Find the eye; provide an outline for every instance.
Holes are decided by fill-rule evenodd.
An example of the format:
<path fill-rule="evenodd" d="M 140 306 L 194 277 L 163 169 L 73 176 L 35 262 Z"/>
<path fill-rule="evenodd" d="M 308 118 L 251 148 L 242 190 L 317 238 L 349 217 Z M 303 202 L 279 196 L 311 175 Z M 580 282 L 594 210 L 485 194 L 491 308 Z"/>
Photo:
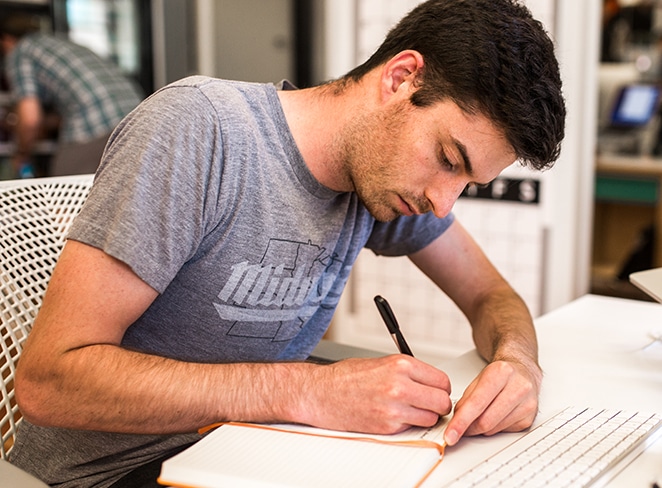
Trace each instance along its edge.
<path fill-rule="evenodd" d="M 441 148 L 440 153 L 440 161 L 442 166 L 449 170 L 453 170 L 455 166 L 447 156 L 445 152 Z"/>

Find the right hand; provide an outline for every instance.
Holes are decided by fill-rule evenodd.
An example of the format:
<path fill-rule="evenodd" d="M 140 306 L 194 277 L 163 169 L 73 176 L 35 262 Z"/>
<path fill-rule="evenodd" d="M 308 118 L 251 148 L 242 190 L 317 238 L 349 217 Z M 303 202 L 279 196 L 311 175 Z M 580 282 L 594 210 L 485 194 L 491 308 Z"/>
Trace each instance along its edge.
<path fill-rule="evenodd" d="M 380 434 L 393 434 L 414 426 L 432 427 L 438 420 L 439 416 L 449 414 L 452 408 L 450 397 L 450 381 L 447 375 L 438 369 L 412 357 L 401 354 L 372 359 L 349 359 L 316 368 L 308 380 L 304 382 L 299 401 L 300 410 L 296 415 L 301 422 L 319 427 L 338 430 Z"/>

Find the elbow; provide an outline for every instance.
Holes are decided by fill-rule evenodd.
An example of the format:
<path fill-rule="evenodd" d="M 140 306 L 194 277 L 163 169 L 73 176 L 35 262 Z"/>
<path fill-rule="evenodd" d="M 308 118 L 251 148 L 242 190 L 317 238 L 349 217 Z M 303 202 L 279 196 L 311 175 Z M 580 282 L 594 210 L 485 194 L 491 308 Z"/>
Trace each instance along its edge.
<path fill-rule="evenodd" d="M 51 413 L 49 410 L 49 404 L 44 393 L 47 387 L 32 380 L 29 369 L 22 366 L 17 368 L 14 389 L 15 399 L 19 409 L 21 416 L 33 424 L 41 426 L 52 426 L 53 424 Z"/>

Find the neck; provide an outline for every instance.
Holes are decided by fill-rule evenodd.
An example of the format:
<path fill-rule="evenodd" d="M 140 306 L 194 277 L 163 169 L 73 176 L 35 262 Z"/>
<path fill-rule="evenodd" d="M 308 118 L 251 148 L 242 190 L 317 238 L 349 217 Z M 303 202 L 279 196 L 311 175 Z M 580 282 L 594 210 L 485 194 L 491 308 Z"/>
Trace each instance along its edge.
<path fill-rule="evenodd" d="M 366 88 L 367 84 L 351 82 L 341 90 L 338 81 L 329 84 L 307 89 L 290 91 L 280 91 L 279 95 L 288 125 L 307 166 L 320 183 L 335 191 L 350 191 L 354 189 L 344 164 L 342 153 L 343 141 L 337 136 L 343 133 L 342 129 L 349 123 L 358 112 L 368 110 L 371 98 Z"/>

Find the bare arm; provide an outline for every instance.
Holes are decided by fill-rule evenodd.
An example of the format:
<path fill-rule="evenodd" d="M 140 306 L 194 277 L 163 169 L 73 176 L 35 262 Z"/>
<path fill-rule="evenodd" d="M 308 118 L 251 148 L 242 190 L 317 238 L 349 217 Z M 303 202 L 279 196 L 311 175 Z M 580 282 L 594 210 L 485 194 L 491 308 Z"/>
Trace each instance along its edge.
<path fill-rule="evenodd" d="M 182 362 L 129 350 L 119 346 L 124 332 L 156 298 L 157 293 L 121 262 L 92 247 L 70 240 L 66 245 L 54 272 L 42 306 L 20 361 L 16 385 L 20 409 L 30 421 L 42 425 L 132 433 L 168 433 L 192 431 L 209 423 L 226 420 L 300 422 L 322 427 L 370 432 L 396 432 L 410 425 L 432 425 L 439 415 L 450 411 L 448 378 L 435 368 L 399 355 L 376 359 L 342 361 L 328 367 L 306 363 L 271 363 L 207 364 Z"/>
<path fill-rule="evenodd" d="M 20 100 L 16 106 L 17 122 L 15 127 L 16 137 L 16 150 L 11 162 L 16 170 L 19 165 L 31 156 L 33 150 L 39 136 L 43 120 L 43 113 L 41 105 L 39 101 L 36 97 L 28 97 Z"/>
<path fill-rule="evenodd" d="M 455 413 L 446 431 L 446 441 L 453 445 L 461 435 L 492 434 L 501 431 L 517 431 L 529 427 L 537 414 L 538 398 L 542 376 L 537 360 L 537 342 L 531 316 L 524 302 L 500 275 L 459 222 L 455 222 L 448 231 L 426 248 L 411 256 L 412 261 L 455 301 L 468 318 L 472 326 L 474 340 L 479 353 L 490 363 L 470 385 L 457 403 Z"/>

